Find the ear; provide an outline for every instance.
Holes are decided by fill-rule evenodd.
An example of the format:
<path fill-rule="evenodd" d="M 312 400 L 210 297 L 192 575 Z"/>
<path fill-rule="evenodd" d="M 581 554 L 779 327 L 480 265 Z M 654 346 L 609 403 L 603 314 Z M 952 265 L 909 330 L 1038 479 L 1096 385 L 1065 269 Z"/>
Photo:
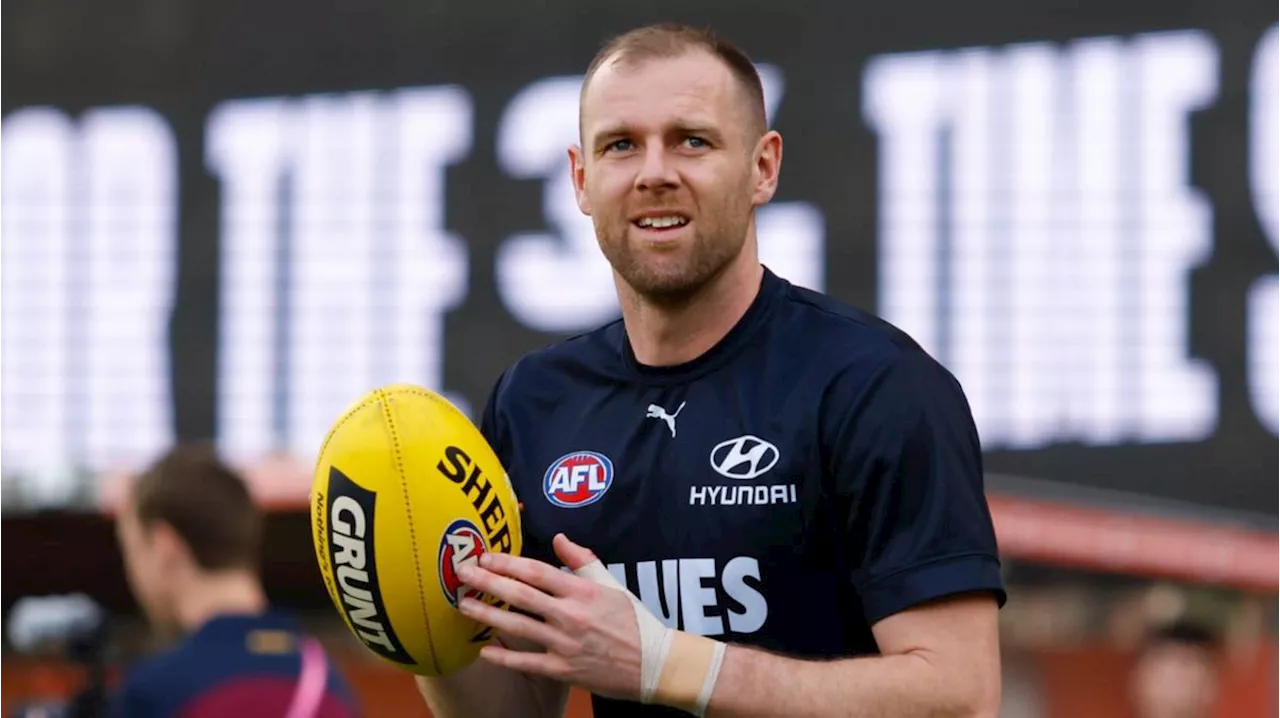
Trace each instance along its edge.
<path fill-rule="evenodd" d="M 580 146 L 574 145 L 568 149 L 571 178 L 577 203 L 580 210 L 584 215 L 591 216 L 590 202 L 585 189 L 585 156 Z"/>
<path fill-rule="evenodd" d="M 194 564 L 194 559 L 186 543 L 171 525 L 163 521 L 157 521 L 147 529 L 145 540 L 151 544 L 151 550 L 162 570 L 168 573 L 178 570 L 182 567 Z"/>
<path fill-rule="evenodd" d="M 759 206 L 770 202 L 776 192 L 782 160 L 783 145 L 781 136 L 777 131 L 769 130 L 758 141 L 753 156 L 753 205 Z"/>

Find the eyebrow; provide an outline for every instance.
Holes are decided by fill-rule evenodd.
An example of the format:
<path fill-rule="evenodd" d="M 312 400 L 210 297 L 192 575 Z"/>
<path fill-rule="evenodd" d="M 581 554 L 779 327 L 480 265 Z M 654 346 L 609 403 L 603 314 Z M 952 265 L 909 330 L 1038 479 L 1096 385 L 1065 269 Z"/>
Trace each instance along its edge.
<path fill-rule="evenodd" d="M 678 122 L 668 127 L 665 134 L 693 135 L 704 136 L 717 142 L 723 139 L 723 134 L 709 125 L 696 123 Z M 598 147 L 602 144 L 634 133 L 634 127 L 619 124 L 608 126 L 594 134 L 593 141 L 593 146 Z"/>
<path fill-rule="evenodd" d="M 592 139 L 593 146 L 597 146 L 607 141 L 625 136 L 632 131 L 626 127 L 619 125 L 615 125 L 606 128 L 595 133 Z"/>

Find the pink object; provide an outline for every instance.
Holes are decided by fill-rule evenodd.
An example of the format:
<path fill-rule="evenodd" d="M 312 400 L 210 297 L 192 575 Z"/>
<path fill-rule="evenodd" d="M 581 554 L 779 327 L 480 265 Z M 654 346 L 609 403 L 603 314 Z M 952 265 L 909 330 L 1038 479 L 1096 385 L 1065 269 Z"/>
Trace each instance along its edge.
<path fill-rule="evenodd" d="M 317 714 L 325 693 L 327 681 L 327 660 L 323 649 L 315 639 L 303 637 L 300 642 L 301 664 L 301 674 L 286 718 L 314 718 Z"/>

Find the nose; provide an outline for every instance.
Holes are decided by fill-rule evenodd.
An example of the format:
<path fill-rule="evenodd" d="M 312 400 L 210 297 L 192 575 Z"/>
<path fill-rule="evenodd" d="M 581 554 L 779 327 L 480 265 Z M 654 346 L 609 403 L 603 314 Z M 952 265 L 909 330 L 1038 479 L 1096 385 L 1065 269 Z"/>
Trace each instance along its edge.
<path fill-rule="evenodd" d="M 642 162 L 635 180 L 636 189 L 650 191 L 673 188 L 679 184 L 679 179 L 674 166 L 669 157 L 664 143 L 660 141 L 648 143 L 644 151 Z"/>

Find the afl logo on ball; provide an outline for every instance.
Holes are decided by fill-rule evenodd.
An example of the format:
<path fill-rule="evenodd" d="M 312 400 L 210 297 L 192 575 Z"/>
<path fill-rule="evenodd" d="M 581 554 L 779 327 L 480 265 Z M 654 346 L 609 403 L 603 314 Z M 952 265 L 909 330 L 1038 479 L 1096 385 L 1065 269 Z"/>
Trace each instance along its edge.
<path fill-rule="evenodd" d="M 451 523 L 442 537 L 439 549 L 438 569 L 440 585 L 449 603 L 456 608 L 463 597 L 470 596 L 479 597 L 479 593 L 469 589 L 463 591 L 462 583 L 457 574 L 458 567 L 466 563 L 475 563 L 486 551 L 483 536 L 473 523 L 465 519 L 458 519 Z"/>
<path fill-rule="evenodd" d="M 553 462 L 544 475 L 544 493 L 552 504 L 566 508 L 576 508 L 589 505 L 601 499 L 611 485 L 613 477 L 613 465 L 609 458 L 597 452 L 584 451 L 567 454 Z"/>

